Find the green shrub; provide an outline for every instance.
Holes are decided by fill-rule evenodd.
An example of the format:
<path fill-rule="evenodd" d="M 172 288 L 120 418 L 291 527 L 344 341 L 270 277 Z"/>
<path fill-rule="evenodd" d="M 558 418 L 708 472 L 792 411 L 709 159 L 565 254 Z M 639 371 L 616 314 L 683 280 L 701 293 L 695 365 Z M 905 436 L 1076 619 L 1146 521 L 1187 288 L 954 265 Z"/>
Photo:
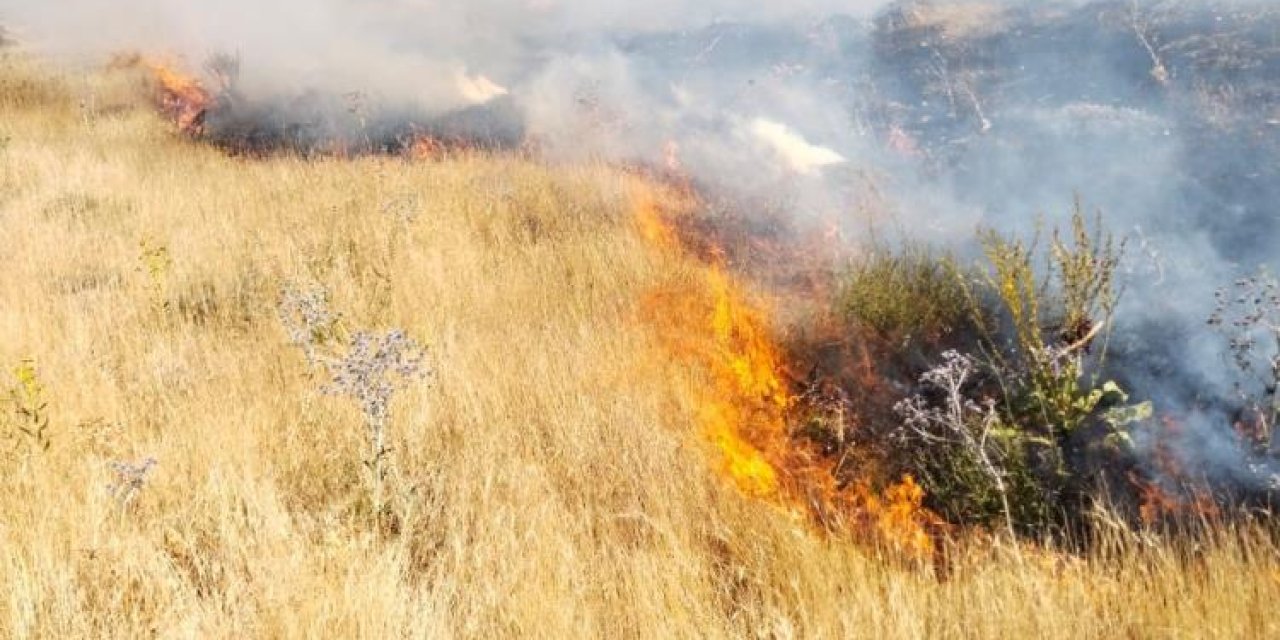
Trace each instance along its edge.
<path fill-rule="evenodd" d="M 957 277 L 957 264 L 950 255 L 936 253 L 923 246 L 910 245 L 900 250 L 876 249 L 852 263 L 844 278 L 839 303 L 844 316 L 859 327 L 872 331 L 889 342 L 897 344 L 933 344 L 969 326 L 971 320 L 962 283 Z"/>
<path fill-rule="evenodd" d="M 33 360 L 22 360 L 12 371 L 12 383 L 1 398 L 7 405 L 7 411 L 0 415 L 0 425 L 5 427 L 2 435 L 10 444 L 10 450 L 15 451 L 24 448 L 33 451 L 46 451 L 50 446 L 48 404 L 46 398 L 45 389 Z"/>
<path fill-rule="evenodd" d="M 882 474 L 868 471 L 894 455 L 890 437 L 898 421 L 893 409 L 903 389 L 910 389 L 943 352 L 949 349 L 967 350 L 979 333 L 973 322 L 959 262 L 949 254 L 921 244 L 907 244 L 898 248 L 880 244 L 854 258 L 839 275 L 833 313 L 839 322 L 812 335 L 794 336 L 790 347 L 798 361 L 815 363 L 797 403 L 796 435 L 840 462 L 835 474 L 849 481 Z M 883 478 L 888 484 L 902 476 L 889 474 Z"/>
<path fill-rule="evenodd" d="M 972 270 L 951 269 L 974 335 L 972 353 L 947 352 L 919 376 L 912 393 L 894 407 L 901 422 L 894 432 L 892 456 L 896 468 L 916 476 L 929 494 L 932 506 L 953 520 L 970 523 L 1000 521 L 1010 532 L 1045 533 L 1066 525 L 1079 515 L 1096 489 L 1090 467 L 1101 455 L 1124 454 L 1126 425 L 1150 416 L 1150 405 L 1125 406 L 1128 396 L 1113 382 L 1102 377 L 1107 342 L 1119 293 L 1116 277 L 1124 245 L 1102 231 L 1100 219 L 1091 226 L 1077 203 L 1067 234 L 1054 230 L 1043 266 L 1037 269 L 1038 236 L 1029 242 L 1007 238 L 989 229 L 979 233 L 985 259 Z M 950 290 L 943 299 L 948 308 L 955 304 Z M 914 303 L 927 311 L 936 305 Z"/>
<path fill-rule="evenodd" d="M 1115 278 L 1124 247 L 1101 230 L 1101 219 L 1095 219 L 1093 234 L 1078 203 L 1071 218 L 1070 239 L 1064 239 L 1058 230 L 1053 231 L 1049 254 L 1043 273 L 1038 274 L 1033 262 L 1037 244 L 1007 239 L 988 229 L 981 233 L 987 264 L 980 278 L 965 285 L 975 324 L 983 329 L 982 342 L 995 370 L 1005 379 L 1003 411 L 1011 421 L 1029 427 L 1033 425 L 1046 436 L 1061 440 L 1071 435 L 1091 416 L 1101 400 L 1098 371 L 1105 365 L 1106 346 L 1119 293 Z M 1092 362 L 1095 372 L 1086 379 L 1085 359 L 1101 336 L 1103 345 Z M 991 326 L 989 318 L 1004 319 L 1004 326 Z M 994 312 L 987 305 L 994 300 L 997 307 Z"/>

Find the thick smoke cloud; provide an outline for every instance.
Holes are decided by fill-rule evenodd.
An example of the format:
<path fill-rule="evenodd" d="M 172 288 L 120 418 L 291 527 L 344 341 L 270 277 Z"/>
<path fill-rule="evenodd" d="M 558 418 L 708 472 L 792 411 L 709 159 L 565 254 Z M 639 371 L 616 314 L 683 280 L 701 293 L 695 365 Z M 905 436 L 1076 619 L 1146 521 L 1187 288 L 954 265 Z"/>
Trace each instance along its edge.
<path fill-rule="evenodd" d="M 0 19 L 15 26 L 34 49 L 93 63 L 118 50 L 177 53 L 193 68 L 213 53 L 232 53 L 242 61 L 238 89 L 251 97 L 285 102 L 313 91 L 339 97 L 357 92 L 390 109 L 442 114 L 513 94 L 521 109 L 519 128 L 537 136 L 551 153 L 655 159 L 669 139 L 689 137 L 681 152 L 691 157 L 712 156 L 703 169 L 729 175 L 749 170 L 746 166 L 720 166 L 724 159 L 771 154 L 766 169 L 813 168 L 803 154 L 832 155 L 797 138 L 801 132 L 778 136 L 783 119 L 815 117 L 834 131 L 844 117 L 838 104 L 805 105 L 818 95 L 806 87 L 753 91 L 754 97 L 741 96 L 758 69 L 736 64 L 728 79 L 703 64 L 698 78 L 680 78 L 670 64 L 698 63 L 667 58 L 666 52 L 624 50 L 643 38 L 679 38 L 717 24 L 783 25 L 792 30 L 834 14 L 869 16 L 884 2 L 816 0 L 784 3 L 664 0 L 639 4 L 582 0 L 484 0 L 473 2 L 394 0 L 289 0 L 278 2 L 167 0 L 60 0 L 38 3 L 21 0 L 0 0 Z M 755 103 L 742 112 L 726 109 L 725 100 Z M 768 122 L 758 122 L 766 110 L 774 113 Z M 699 44 L 715 50 L 714 41 Z"/>
<path fill-rule="evenodd" d="M 872 179 L 892 209 L 894 230 L 963 249 L 979 223 L 1012 232 L 1030 232 L 1041 213 L 1048 224 L 1063 220 L 1076 196 L 1102 212 L 1110 229 L 1131 236 L 1125 328 L 1116 340 L 1116 359 L 1135 392 L 1188 419 L 1197 437 L 1185 453 L 1238 482 L 1248 465 L 1231 445 L 1229 407 L 1236 377 L 1217 337 L 1204 329 L 1216 288 L 1277 258 L 1280 235 L 1280 49 L 1274 42 L 1280 11 L 1263 1 L 956 2 L 667 0 L 633 3 L 581 0 L 288 0 L 276 2 L 169 0 L 0 0 L 0 18 L 34 49 L 91 62 L 120 49 L 176 52 L 194 65 L 213 52 L 235 52 L 241 60 L 241 91 L 252 98 L 285 104 L 308 91 L 339 95 L 360 92 L 404 112 L 439 115 L 502 104 L 491 111 L 554 157 L 676 162 L 702 182 L 748 198 L 777 200 L 798 218 L 842 221 L 856 236 L 863 186 Z"/>
<path fill-rule="evenodd" d="M 0 16 L 21 27 L 40 49 L 76 54 L 98 54 L 127 48 L 178 52 L 197 58 L 213 52 L 239 52 L 247 63 L 246 68 L 267 89 L 299 87 L 373 91 L 392 96 L 416 98 L 430 104 L 459 98 L 444 88 L 464 70 L 514 79 L 545 59 L 617 34 L 690 29 L 723 20 L 773 22 L 817 16 L 840 10 L 871 11 L 876 3 L 807 0 L 793 3 L 745 3 L 726 0 L 692 3 L 681 0 L 660 0 L 643 4 L 578 0 L 484 0 L 465 2 L 418 0 L 284 0 L 278 2 L 170 0 L 55 0 L 51 2 L 0 0 Z"/>

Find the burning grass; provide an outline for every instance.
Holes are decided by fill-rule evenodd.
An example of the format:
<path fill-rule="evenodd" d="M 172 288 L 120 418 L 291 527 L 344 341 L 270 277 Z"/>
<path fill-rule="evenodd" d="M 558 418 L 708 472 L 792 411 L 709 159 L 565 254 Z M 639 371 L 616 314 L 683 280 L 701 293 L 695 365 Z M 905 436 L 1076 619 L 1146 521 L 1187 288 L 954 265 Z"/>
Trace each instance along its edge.
<path fill-rule="evenodd" d="M 140 66 L 150 73 L 155 83 L 153 100 L 160 113 L 173 122 L 180 132 L 193 138 L 199 138 L 205 134 L 205 121 L 209 111 L 216 106 L 214 96 L 199 80 L 178 70 L 175 64 L 146 59 L 135 56 L 124 56 L 112 62 L 111 66 L 119 69 Z"/>
<path fill-rule="evenodd" d="M 149 87 L 154 107 L 184 136 L 213 145 L 231 154 L 261 157 L 272 155 L 328 156 L 344 158 L 365 155 L 385 155 L 420 161 L 434 160 L 475 151 L 510 148 L 521 142 L 510 115 L 504 112 L 500 92 L 489 97 L 494 102 L 443 114 L 407 113 L 373 103 L 361 92 L 338 96 L 310 96 L 279 103 L 252 101 L 238 91 L 239 59 L 225 54 L 211 56 L 200 73 L 191 71 L 185 62 L 122 52 L 106 66 L 113 73 L 143 72 L 143 82 Z"/>
<path fill-rule="evenodd" d="M 644 314 L 658 328 L 668 349 L 679 359 L 704 369 L 708 379 L 698 394 L 698 424 L 703 438 L 713 447 L 723 474 L 748 496 L 761 499 L 805 515 L 821 527 L 883 545 L 916 560 L 927 558 L 935 549 L 927 528 L 938 520 L 921 506 L 923 494 L 909 475 L 878 493 L 869 482 L 870 474 L 851 480 L 838 476 L 839 461 L 829 460 L 802 438 L 797 427 L 799 404 L 793 374 L 768 319 L 771 315 L 769 302 L 752 298 L 727 270 L 723 251 L 714 245 L 715 239 L 702 238 L 693 243 L 711 257 L 697 280 L 678 289 L 660 288 L 648 297 Z M 646 187 L 635 197 L 634 216 L 641 235 L 658 250 L 687 256 L 689 249 L 681 239 L 691 232 L 676 228 L 681 212 L 663 211 Z"/>
<path fill-rule="evenodd" d="M 915 540 L 923 495 L 914 481 L 875 488 L 857 484 L 821 448 L 794 437 L 807 389 L 778 306 L 722 261 L 688 250 L 670 216 L 688 209 L 687 197 L 606 166 L 548 167 L 517 158 L 474 154 L 421 164 L 382 157 L 274 156 L 250 163 L 173 137 L 150 112 L 107 108 L 103 80 L 71 85 L 7 61 L 1 67 L 0 225 L 20 241 L 0 245 L 0 429 L 44 424 L 38 446 L 4 447 L 0 475 L 10 489 L 0 499 L 0 636 L 123 637 L 190 634 L 205 637 L 852 637 L 1106 637 L 1174 634 L 1267 637 L 1279 632 L 1267 611 L 1280 593 L 1280 553 L 1263 528 L 1223 526 L 1197 546 L 1117 530 L 1081 557 L 974 534 L 941 542 L 947 563 L 905 565 L 827 532 L 842 517 L 889 540 Z M 397 448 L 385 489 L 398 514 L 396 528 L 369 528 L 361 462 L 367 444 L 352 404 L 322 396 L 276 317 L 280 291 L 294 282 L 316 283 L 355 327 L 404 327 L 432 349 L 435 385 L 405 391 L 387 428 Z"/>

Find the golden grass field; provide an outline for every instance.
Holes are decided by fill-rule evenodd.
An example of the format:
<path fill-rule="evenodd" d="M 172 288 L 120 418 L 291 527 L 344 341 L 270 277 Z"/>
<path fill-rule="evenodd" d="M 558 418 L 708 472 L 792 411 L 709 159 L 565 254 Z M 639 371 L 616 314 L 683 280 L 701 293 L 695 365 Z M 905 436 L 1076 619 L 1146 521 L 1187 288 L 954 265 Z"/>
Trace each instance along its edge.
<path fill-rule="evenodd" d="M 239 160 L 175 136 L 125 76 L 48 71 L 11 54 L 0 71 L 0 392 L 21 386 L 11 371 L 33 360 L 49 420 L 47 450 L 19 432 L 13 407 L 0 403 L 0 638 L 490 638 L 920 638 L 931 637 L 1090 638 L 1278 637 L 1280 554 L 1264 533 L 1223 529 L 1202 544 L 1169 544 L 1126 532 L 1082 558 L 1001 543 L 957 542 L 945 571 L 881 559 L 874 551 L 813 530 L 807 519 L 743 495 L 723 477 L 694 425 L 704 373 L 670 357 L 639 307 L 654 288 L 702 285 L 707 265 L 646 244 L 631 214 L 642 180 L 603 165 L 549 166 L 513 157 L 461 156 L 434 163 L 393 158 Z M 282 289 L 298 282 L 324 286 L 350 328 L 401 328 L 430 348 L 433 379 L 395 397 L 391 425 L 390 526 L 370 518 L 364 426 L 353 401 L 327 395 L 276 317 Z M 152 456 L 159 462 L 130 503 L 112 496 L 113 464 Z"/>

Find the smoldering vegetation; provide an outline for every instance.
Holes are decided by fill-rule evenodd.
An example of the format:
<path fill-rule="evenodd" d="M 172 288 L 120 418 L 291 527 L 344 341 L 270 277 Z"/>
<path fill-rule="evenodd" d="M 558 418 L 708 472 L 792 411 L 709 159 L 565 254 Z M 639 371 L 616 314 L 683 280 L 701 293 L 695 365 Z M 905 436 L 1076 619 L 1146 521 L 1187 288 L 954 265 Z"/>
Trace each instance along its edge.
<path fill-rule="evenodd" d="M 197 137 L 237 154 L 260 155 L 287 153 L 307 156 L 331 154 L 350 155 L 376 154 L 429 156 L 444 149 L 461 148 L 476 150 L 512 150 L 520 147 L 524 139 L 522 126 L 510 99 L 499 99 L 493 104 L 464 108 L 442 114 L 426 112 L 411 106 L 388 108 L 372 105 L 363 94 L 353 93 L 337 96 L 321 93 L 308 93 L 285 100 L 258 102 L 229 89 L 217 97 L 204 116 Z"/>
<path fill-rule="evenodd" d="M 1138 476 L 1152 478 L 1169 493 L 1206 492 L 1215 500 L 1271 508 L 1277 473 L 1271 442 L 1276 387 L 1274 301 L 1258 283 L 1260 270 L 1274 264 L 1280 221 L 1275 205 L 1280 194 L 1280 47 L 1280 10 L 1261 2 L 954 3 L 900 2 L 881 9 L 870 21 L 835 15 L 797 28 L 720 24 L 689 33 L 635 36 L 620 46 L 654 87 L 678 77 L 683 96 L 710 95 L 723 108 L 678 136 L 694 174 L 739 193 L 753 193 L 803 221 L 840 224 L 853 238 L 867 238 L 866 219 L 859 219 L 870 175 L 892 211 L 871 228 L 889 246 L 926 241 L 967 259 L 981 252 L 971 231 L 980 226 L 1027 239 L 1039 233 L 1045 255 L 1049 228 L 1064 226 L 1078 197 L 1087 218 L 1095 212 L 1126 241 L 1119 269 L 1118 307 L 1103 320 L 1115 328 L 1103 347 L 1084 358 L 1094 380 L 1113 378 L 1133 396 L 1154 401 L 1157 413 L 1146 427 L 1133 429 L 1128 453 L 1112 458 L 1079 441 L 1062 444 L 1078 466 L 1074 474 L 1122 487 Z M 914 387 L 944 350 L 939 343 L 929 354 L 877 353 L 881 373 L 892 378 L 874 393 Z M 792 147 L 754 134 L 738 113 L 788 124 Z M 961 317 L 952 318 L 951 346 L 975 348 L 975 334 Z M 731 156 L 763 165 L 755 170 L 716 162 L 733 143 L 742 143 Z M 827 164 L 806 164 L 812 142 L 841 158 Z M 844 397 L 864 396 L 866 380 L 845 375 Z M 869 438 L 865 424 L 836 439 L 845 442 Z M 894 422 L 894 416 L 871 409 L 872 423 Z M 1222 308 L 1250 306 L 1224 322 Z M 848 366 L 849 359 L 835 358 L 834 372 Z M 937 295 L 928 287 L 901 295 Z M 995 389 L 969 390 L 976 400 Z"/>
<path fill-rule="evenodd" d="M 1156 414 L 1132 432 L 1121 455 L 1099 454 L 1088 429 L 1062 442 L 1062 454 L 1074 459 L 1070 492 L 1096 495 L 1099 480 L 1115 488 L 1146 477 L 1175 504 L 1196 502 L 1185 494 L 1210 494 L 1213 501 L 1271 508 L 1277 475 L 1271 439 L 1276 388 L 1274 302 L 1257 283 L 1279 247 L 1280 88 L 1280 10 L 1261 2 L 899 3 L 880 8 L 870 19 L 840 15 L 780 26 L 726 21 L 699 29 L 618 36 L 608 65 L 573 61 L 580 107 L 609 122 L 600 135 L 572 138 L 661 164 L 657 141 L 674 142 L 680 165 L 709 191 L 732 194 L 737 207 L 779 211 L 800 227 L 835 225 L 856 242 L 902 246 L 924 241 L 967 260 L 984 252 L 973 239 L 976 226 L 1028 239 L 1040 231 L 1041 258 L 1049 253 L 1049 229 L 1066 226 L 1077 198 L 1086 219 L 1096 212 L 1124 241 L 1123 260 L 1117 263 L 1117 309 L 1098 321 L 1109 324 L 1106 345 L 1083 356 L 1094 381 L 1112 378 L 1133 397 L 1153 401 Z M 943 353 L 942 343 L 973 349 L 979 340 L 963 317 L 952 317 L 951 337 L 922 354 L 880 350 L 876 358 L 889 383 L 868 388 L 866 378 L 839 374 L 857 358 L 835 357 L 829 373 L 844 389 L 836 396 L 858 397 L 918 388 L 919 378 Z M 833 439 L 885 447 L 885 434 L 864 424 L 894 424 L 895 415 L 864 405 L 868 420 Z M 534 132 L 555 131 L 534 107 L 528 124 Z M 1252 306 L 1224 322 L 1222 307 Z M 868 191 L 876 195 L 874 222 L 867 223 Z M 771 267 L 786 272 L 796 261 L 785 258 Z M 968 390 L 975 400 L 998 389 Z"/>

